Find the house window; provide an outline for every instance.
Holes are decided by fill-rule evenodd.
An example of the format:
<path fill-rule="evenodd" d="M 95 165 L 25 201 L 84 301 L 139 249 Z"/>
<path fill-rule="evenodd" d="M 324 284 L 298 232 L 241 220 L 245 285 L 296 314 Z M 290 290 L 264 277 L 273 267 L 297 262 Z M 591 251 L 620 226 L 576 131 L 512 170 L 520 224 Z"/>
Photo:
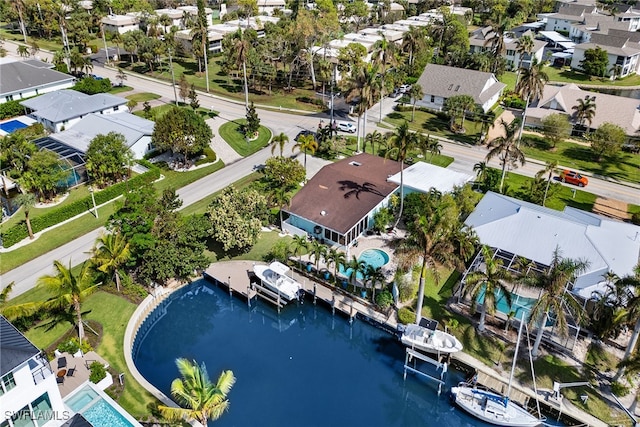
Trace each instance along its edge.
<path fill-rule="evenodd" d="M 13 101 L 13 95 L 9 95 L 7 96 L 6 97 L 6 101 Z"/>
<path fill-rule="evenodd" d="M 34 422 L 33 422 L 30 409 L 28 405 L 27 405 L 12 415 L 11 420 L 14 427 L 29 427 L 34 426 Z"/>
<path fill-rule="evenodd" d="M 429 102 L 434 103 L 435 101 L 435 96 L 433 95 L 431 95 L 431 101 Z"/>
<path fill-rule="evenodd" d="M 513 50 L 507 50 L 506 55 L 509 56 L 513 56 L 515 55 L 515 51 Z"/>
<path fill-rule="evenodd" d="M 16 386 L 15 380 L 12 373 L 11 372 L 2 377 L 0 384 L 0 395 L 2 395 Z"/>
<path fill-rule="evenodd" d="M 116 111 L 120 110 L 119 109 L 119 106 L 114 106 L 113 110 Z"/>
<path fill-rule="evenodd" d="M 52 410 L 52 406 L 49 397 L 47 393 L 44 394 L 32 402 L 31 405 L 33 412 L 33 417 L 37 420 L 39 425 L 43 425 L 46 422 L 54 419 L 54 414 Z"/>

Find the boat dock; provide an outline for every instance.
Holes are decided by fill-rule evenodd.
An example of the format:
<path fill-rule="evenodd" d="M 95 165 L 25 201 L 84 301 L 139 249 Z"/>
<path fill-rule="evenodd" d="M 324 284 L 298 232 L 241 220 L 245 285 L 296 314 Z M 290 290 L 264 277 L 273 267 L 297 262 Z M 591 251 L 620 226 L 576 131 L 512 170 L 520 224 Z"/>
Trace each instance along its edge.
<path fill-rule="evenodd" d="M 371 321 L 391 331 L 396 331 L 398 325 L 393 310 L 387 315 L 375 309 L 373 304 L 364 299 L 335 287 L 317 280 L 313 276 L 301 274 L 292 268 L 287 275 L 301 284 L 305 293 L 313 298 L 314 303 L 320 300 L 329 306 L 333 312 L 338 312 L 346 316 L 352 322 L 359 315 L 367 321 Z M 278 294 L 260 285 L 258 280 L 251 280 L 254 266 L 261 263 L 249 261 L 228 261 L 211 264 L 204 272 L 204 277 L 220 286 L 227 288 L 230 293 L 234 293 L 247 300 L 249 305 L 254 298 L 259 297 L 270 303 L 276 305 L 279 311 L 287 303 Z"/>

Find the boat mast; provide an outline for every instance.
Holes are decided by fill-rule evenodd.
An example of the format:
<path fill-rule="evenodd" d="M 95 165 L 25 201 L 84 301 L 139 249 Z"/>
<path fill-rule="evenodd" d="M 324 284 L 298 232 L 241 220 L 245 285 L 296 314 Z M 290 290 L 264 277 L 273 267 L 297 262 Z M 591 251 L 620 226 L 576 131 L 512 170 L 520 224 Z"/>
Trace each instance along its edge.
<path fill-rule="evenodd" d="M 524 311 L 521 318 L 521 322 L 519 326 L 518 334 L 512 365 L 511 371 L 509 379 L 507 392 L 505 397 L 509 398 L 516 364 L 521 337 L 524 323 Z"/>

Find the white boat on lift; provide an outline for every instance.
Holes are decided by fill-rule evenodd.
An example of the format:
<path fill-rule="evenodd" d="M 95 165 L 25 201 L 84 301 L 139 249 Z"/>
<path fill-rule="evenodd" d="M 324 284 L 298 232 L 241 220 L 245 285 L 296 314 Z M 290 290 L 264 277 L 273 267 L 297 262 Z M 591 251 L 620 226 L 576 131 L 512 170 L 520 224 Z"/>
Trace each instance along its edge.
<path fill-rule="evenodd" d="M 544 417 L 538 418 L 531 414 L 526 409 L 511 401 L 509 397 L 522 330 L 523 320 L 519 328 L 518 339 L 514 356 L 510 378 L 506 395 L 504 395 L 487 390 L 478 389 L 474 383 L 461 383 L 456 387 L 452 387 L 451 391 L 452 397 L 457 405 L 462 409 L 471 415 L 487 423 L 500 426 L 513 427 L 532 427 L 541 425 L 544 421 Z"/>
<path fill-rule="evenodd" d="M 420 319 L 420 324 L 407 324 L 401 336 L 401 341 L 405 346 L 425 352 L 432 353 L 442 353 L 449 354 L 461 351 L 463 347 L 460 341 L 452 335 L 437 329 L 438 322 L 428 319 Z"/>
<path fill-rule="evenodd" d="M 261 281 L 263 285 L 272 291 L 280 295 L 287 302 L 298 298 L 300 292 L 302 288 L 301 284 L 288 275 L 287 277 L 287 272 L 291 270 L 289 267 L 277 261 L 275 261 L 268 265 L 254 265 L 254 272 Z"/>

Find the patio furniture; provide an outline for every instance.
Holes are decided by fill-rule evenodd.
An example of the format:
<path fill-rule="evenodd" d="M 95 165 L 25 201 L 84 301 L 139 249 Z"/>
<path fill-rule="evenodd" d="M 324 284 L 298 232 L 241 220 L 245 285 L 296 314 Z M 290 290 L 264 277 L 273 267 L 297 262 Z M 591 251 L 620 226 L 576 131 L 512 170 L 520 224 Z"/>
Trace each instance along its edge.
<path fill-rule="evenodd" d="M 64 368 L 67 366 L 67 362 L 66 357 L 60 357 L 58 360 L 58 369 Z"/>
<path fill-rule="evenodd" d="M 66 373 L 66 377 L 72 377 L 75 373 L 76 368 L 74 364 L 74 367 L 68 369 Z"/>
<path fill-rule="evenodd" d="M 57 384 L 63 384 L 65 380 L 65 377 L 63 376 L 57 376 L 56 380 Z"/>

